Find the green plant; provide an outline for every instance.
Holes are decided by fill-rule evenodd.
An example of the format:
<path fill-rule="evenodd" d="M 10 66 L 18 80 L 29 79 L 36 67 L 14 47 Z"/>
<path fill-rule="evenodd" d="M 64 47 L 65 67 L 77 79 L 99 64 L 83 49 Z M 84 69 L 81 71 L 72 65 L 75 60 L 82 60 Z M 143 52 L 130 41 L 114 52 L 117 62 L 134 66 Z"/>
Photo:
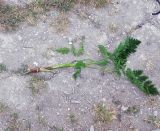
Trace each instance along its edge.
<path fill-rule="evenodd" d="M 71 50 L 74 56 L 80 56 L 84 54 L 84 45 L 82 41 L 80 44 L 80 48 L 78 49 L 77 50 L 73 44 L 72 43 L 71 47 L 72 45 Z"/>
<path fill-rule="evenodd" d="M 79 56 L 83 55 L 85 50 L 84 49 L 84 42 L 82 42 L 81 41 L 80 46 L 79 48 L 76 48 L 72 43 L 71 48 L 69 48 L 65 47 L 56 49 L 55 51 L 62 54 L 69 54 L 67 53 L 72 52 L 73 55 L 78 57 Z"/>
<path fill-rule="evenodd" d="M 131 38 L 127 38 L 127 39 L 119 44 L 119 45 L 114 51 L 112 55 L 113 58 L 111 59 L 113 60 L 115 65 L 115 69 L 118 74 L 120 74 L 121 71 L 124 71 L 124 69 L 126 66 L 127 59 L 131 53 L 137 52 L 136 51 L 136 49 L 141 42 L 138 40 Z"/>
<path fill-rule="evenodd" d="M 68 54 L 70 51 L 70 49 L 65 47 L 63 48 L 59 48 L 54 51 L 58 51 L 56 52 L 63 54 Z"/>
<path fill-rule="evenodd" d="M 159 94 L 158 90 L 157 89 L 153 83 L 151 83 L 153 82 L 149 80 L 148 76 L 144 75 L 142 70 L 132 70 L 129 68 L 128 67 L 125 73 L 129 80 L 134 84 L 141 90 L 145 93 L 148 94 L 153 94 L 151 95 L 158 94 Z"/>
<path fill-rule="evenodd" d="M 63 68 L 67 68 L 74 67 L 75 69 L 75 73 L 73 74 L 73 78 L 76 79 L 80 76 L 81 71 L 85 68 L 89 68 L 93 66 L 97 66 L 101 68 L 107 67 L 106 66 L 110 63 L 114 63 L 115 71 L 118 75 L 119 75 L 123 74 L 132 83 L 137 86 L 140 90 L 149 95 L 149 94 L 154 95 L 158 95 L 159 93 L 158 89 L 155 86 L 149 79 L 146 75 L 144 75 L 143 71 L 139 70 L 133 70 L 126 66 L 127 59 L 132 53 L 136 52 L 136 50 L 138 46 L 141 42 L 140 41 L 130 37 L 129 37 L 119 44 L 119 45 L 114 51 L 113 53 L 109 52 L 106 47 L 102 46 L 104 45 L 99 45 L 98 47 L 103 57 L 102 60 L 94 60 L 90 59 L 80 60 L 68 63 L 55 65 L 47 67 L 42 67 L 33 69 L 29 69 L 29 72 L 26 73 L 37 73 L 42 71 L 43 72 L 48 72 L 52 71 L 56 69 Z"/>

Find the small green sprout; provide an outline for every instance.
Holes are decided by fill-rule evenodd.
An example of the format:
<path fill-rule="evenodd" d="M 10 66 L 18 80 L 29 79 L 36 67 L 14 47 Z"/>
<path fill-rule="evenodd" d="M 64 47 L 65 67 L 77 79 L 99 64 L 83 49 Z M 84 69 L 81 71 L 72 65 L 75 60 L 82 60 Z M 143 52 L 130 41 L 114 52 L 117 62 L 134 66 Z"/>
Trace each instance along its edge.
<path fill-rule="evenodd" d="M 2 64 L 0 64 L 0 73 L 7 70 L 6 65 Z"/>
<path fill-rule="evenodd" d="M 140 106 L 136 105 L 129 107 L 128 108 L 125 112 L 131 114 L 138 114 L 136 113 L 140 112 Z"/>
<path fill-rule="evenodd" d="M 71 50 L 74 56 L 80 56 L 84 54 L 84 45 L 82 41 L 80 44 L 80 48 L 78 49 L 77 50 L 73 44 L 71 46 Z"/>
<path fill-rule="evenodd" d="M 69 114 L 69 117 L 70 121 L 72 124 L 77 123 L 78 119 L 76 117 L 74 113 L 70 113 L 72 114 Z"/>
<path fill-rule="evenodd" d="M 57 52 L 63 54 L 68 54 L 70 51 L 70 49 L 65 47 L 64 48 L 60 48 L 56 49 Z"/>
<path fill-rule="evenodd" d="M 62 54 L 68 54 L 70 52 L 75 56 L 79 57 L 79 56 L 83 55 L 85 50 L 84 49 L 84 42 L 81 42 L 80 45 L 79 49 L 77 48 L 76 48 L 72 43 L 71 48 L 64 47 L 56 49 L 55 51 Z"/>

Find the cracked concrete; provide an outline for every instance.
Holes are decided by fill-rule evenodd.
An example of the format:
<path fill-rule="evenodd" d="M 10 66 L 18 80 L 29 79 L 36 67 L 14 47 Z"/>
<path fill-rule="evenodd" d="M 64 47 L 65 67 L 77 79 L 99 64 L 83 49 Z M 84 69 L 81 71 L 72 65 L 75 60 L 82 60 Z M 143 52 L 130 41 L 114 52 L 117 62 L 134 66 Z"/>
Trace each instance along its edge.
<path fill-rule="evenodd" d="M 41 89 L 37 94 L 33 94 L 29 84 L 30 81 L 33 76 L 31 75 L 22 75 L 16 71 L 21 69 L 22 65 L 39 66 L 44 66 L 76 60 L 77 58 L 70 55 L 60 55 L 52 50 L 61 47 L 69 47 L 69 39 L 73 39 L 85 36 L 85 55 L 77 59 L 85 58 L 95 58 L 99 59 L 100 57 L 97 51 L 97 45 L 101 43 L 107 46 L 112 52 L 126 36 L 130 35 L 142 41 L 142 43 L 135 54 L 130 57 L 128 62 L 128 66 L 134 68 L 143 69 L 150 77 L 159 88 L 160 84 L 160 69 L 159 65 L 160 61 L 160 15 L 152 16 L 152 13 L 157 11 L 160 7 L 155 0 L 120 0 L 118 1 L 114 0 L 112 4 L 100 9 L 96 9 L 91 7 L 85 7 L 81 5 L 76 5 L 70 12 L 66 14 L 70 22 L 66 29 L 66 31 L 58 33 L 55 27 L 51 27 L 52 24 L 60 14 L 57 10 L 51 10 L 46 16 L 39 19 L 36 26 L 31 26 L 23 22 L 16 31 L 10 32 L 0 32 L 0 63 L 5 64 L 8 70 L 0 73 L 0 102 L 7 106 L 7 109 L 3 110 L 0 115 L 0 130 L 11 129 L 10 122 L 12 118 L 12 114 L 16 112 L 17 116 L 15 125 L 17 125 L 20 131 L 26 130 L 37 131 L 52 131 L 56 130 L 54 126 L 61 128 L 63 127 L 65 131 L 77 130 L 78 131 L 88 131 L 92 125 L 96 131 L 125 131 L 138 129 L 138 131 L 150 131 L 159 128 L 144 121 L 146 119 L 155 112 L 157 112 L 156 116 L 160 117 L 160 97 L 150 97 L 145 95 L 136 87 L 129 82 L 124 78 L 120 78 L 112 73 L 107 73 L 103 75 L 99 71 L 91 69 L 85 69 L 82 73 L 81 78 L 76 81 L 72 79 L 73 70 L 69 69 L 60 71 L 56 74 L 36 74 L 35 76 L 45 78 L 46 88 Z M 94 118 L 94 105 L 100 102 L 101 100 L 107 105 L 116 108 L 120 118 L 114 121 L 110 124 L 103 124 L 95 123 Z M 135 115 L 125 113 L 123 109 L 135 105 L 140 105 L 140 112 Z M 73 112 L 78 119 L 78 123 L 73 125 L 69 119 L 69 114 Z M 17 0 L 6 0 L 7 3 L 12 4 L 22 4 L 24 3 Z M 140 28 L 136 28 L 139 24 Z M 154 102 L 149 100 L 155 100 Z"/>

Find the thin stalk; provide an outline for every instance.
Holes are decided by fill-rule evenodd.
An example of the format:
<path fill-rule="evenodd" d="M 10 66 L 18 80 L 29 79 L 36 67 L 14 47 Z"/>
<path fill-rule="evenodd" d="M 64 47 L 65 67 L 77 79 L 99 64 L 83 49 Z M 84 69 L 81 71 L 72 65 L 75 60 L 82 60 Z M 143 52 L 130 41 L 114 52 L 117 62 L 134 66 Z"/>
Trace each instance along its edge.
<path fill-rule="evenodd" d="M 54 70 L 64 68 L 68 68 L 75 67 L 75 66 L 77 62 L 78 61 L 73 61 L 75 62 L 72 62 L 61 64 L 54 65 L 46 67 L 38 67 L 29 69 L 27 70 L 29 71 L 24 74 L 32 73 L 47 72 L 52 72 Z M 86 67 L 91 68 L 92 65 L 98 65 L 96 63 L 98 62 L 91 59 L 83 59 L 85 60 L 81 60 L 86 64 Z"/>
<path fill-rule="evenodd" d="M 54 65 L 46 67 L 43 67 L 47 70 L 52 70 L 61 68 L 65 68 L 74 67 L 76 63 L 70 62 L 72 63 L 67 63 Z"/>

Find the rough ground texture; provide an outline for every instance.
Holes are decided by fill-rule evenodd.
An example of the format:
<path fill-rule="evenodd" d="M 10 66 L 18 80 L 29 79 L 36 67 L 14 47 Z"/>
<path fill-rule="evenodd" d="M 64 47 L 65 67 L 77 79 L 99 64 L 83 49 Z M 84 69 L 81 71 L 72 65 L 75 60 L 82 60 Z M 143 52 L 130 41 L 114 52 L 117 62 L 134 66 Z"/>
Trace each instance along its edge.
<path fill-rule="evenodd" d="M 114 0 L 112 4 L 100 9 L 95 9 L 88 6 L 77 5 L 66 14 L 69 21 L 65 30 L 57 33 L 56 26 L 53 26 L 57 18 L 60 14 L 58 10 L 53 10 L 47 13 L 47 15 L 42 15 L 35 26 L 31 26 L 23 22 L 16 31 L 8 32 L 0 32 L 0 63 L 6 64 L 7 70 L 0 73 L 0 131 L 18 129 L 22 131 L 26 130 L 31 131 L 55 131 L 55 127 L 62 128 L 66 131 L 70 131 L 74 130 L 81 131 L 93 130 L 100 131 L 130 131 L 134 130 L 143 131 L 151 131 L 159 128 L 153 124 L 145 121 L 150 115 L 160 117 L 160 96 L 150 97 L 145 95 L 124 78 L 120 78 L 113 73 L 107 73 L 103 74 L 99 71 L 92 69 L 85 69 L 82 73 L 81 77 L 76 81 L 72 79 L 73 69 L 60 70 L 55 74 L 50 74 L 24 75 L 19 73 L 23 65 L 36 66 L 44 66 L 76 60 L 77 58 L 70 55 L 61 55 L 52 50 L 61 47 L 69 47 L 69 40 L 79 38 L 85 35 L 85 53 L 81 58 L 100 58 L 99 54 L 97 51 L 97 45 L 101 43 L 108 47 L 111 51 L 115 49 L 119 43 L 128 35 L 132 36 L 142 41 L 136 53 L 129 58 L 128 66 L 137 69 L 143 69 L 145 72 L 158 87 L 160 86 L 160 36 L 160 15 L 152 16 L 152 13 L 157 11 L 160 8 L 156 1 L 152 0 Z M 114 107 L 119 117 L 112 122 L 107 124 L 95 122 L 94 117 L 94 106 L 100 102 L 104 102 L 109 107 Z M 37 77 L 44 80 L 39 82 L 40 89 L 36 90 L 32 89 L 33 83 L 33 77 Z M 135 114 L 129 113 L 125 113 L 126 109 L 135 105 L 140 107 L 140 111 Z M 12 0 L 6 0 L 7 4 L 23 4 L 24 1 Z M 71 123 L 69 114 L 74 114 L 77 119 L 77 123 Z M 142 27 L 133 29 L 139 25 Z M 73 41 L 73 44 L 77 45 L 79 44 Z"/>

